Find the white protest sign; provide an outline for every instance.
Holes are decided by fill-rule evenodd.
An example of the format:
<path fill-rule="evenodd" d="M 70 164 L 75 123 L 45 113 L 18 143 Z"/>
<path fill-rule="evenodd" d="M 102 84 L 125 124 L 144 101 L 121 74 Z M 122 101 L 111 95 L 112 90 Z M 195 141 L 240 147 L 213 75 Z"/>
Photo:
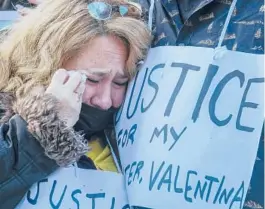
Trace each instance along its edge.
<path fill-rule="evenodd" d="M 264 107 L 263 91 L 264 85 L 264 56 L 237 52 L 227 51 L 224 57 L 218 60 L 213 60 L 214 50 L 209 48 L 164 46 L 151 49 L 147 59 L 141 70 L 129 87 L 125 103 L 116 117 L 116 126 L 117 139 L 124 172 L 129 200 L 131 205 L 141 206 L 158 209 L 237 209 L 242 208 L 249 184 L 256 155 L 264 117 L 263 111 Z"/>
<path fill-rule="evenodd" d="M 117 173 L 92 170 L 78 169 L 75 173 L 75 168 L 71 167 L 59 170 L 47 178 L 42 180 L 35 185 L 33 187 L 27 194 L 24 199 L 17 208 L 18 209 L 80 209 L 84 208 L 89 209 L 129 209 L 125 188 L 124 179 L 122 175 Z"/>

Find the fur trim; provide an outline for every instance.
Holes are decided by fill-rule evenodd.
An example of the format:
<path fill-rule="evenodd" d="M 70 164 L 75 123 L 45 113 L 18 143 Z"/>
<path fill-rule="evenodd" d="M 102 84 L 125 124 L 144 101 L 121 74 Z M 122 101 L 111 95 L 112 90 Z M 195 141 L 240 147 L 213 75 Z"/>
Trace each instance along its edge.
<path fill-rule="evenodd" d="M 1 93 L 0 91 L 0 124 L 8 122 L 8 121 L 14 114 L 14 112 L 12 108 L 14 99 L 14 96 L 12 94 L 6 93 Z"/>
<path fill-rule="evenodd" d="M 67 166 L 74 163 L 79 160 L 80 157 L 88 152 L 89 148 L 87 143 L 83 136 L 79 133 L 75 132 L 73 128 L 66 127 L 65 123 L 58 118 L 58 112 L 59 104 L 55 98 L 51 95 L 41 93 L 43 94 L 33 95 L 31 94 L 15 102 L 13 107 L 15 113 L 19 114 L 28 124 L 28 130 L 33 134 L 45 151 L 45 154 L 50 158 L 56 161 L 59 166 Z"/>

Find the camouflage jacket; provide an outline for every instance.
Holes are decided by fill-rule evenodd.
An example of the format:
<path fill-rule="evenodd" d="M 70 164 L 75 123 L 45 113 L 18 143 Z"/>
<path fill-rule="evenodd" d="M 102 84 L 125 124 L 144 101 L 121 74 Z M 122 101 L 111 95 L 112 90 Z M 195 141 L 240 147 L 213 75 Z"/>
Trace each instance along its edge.
<path fill-rule="evenodd" d="M 213 48 L 217 46 L 222 29 L 229 9 L 233 0 L 155 0 L 153 23 L 153 34 L 154 36 L 153 47 L 169 45 L 181 45 L 188 46 L 209 47 Z M 223 44 L 232 50 L 255 54 L 264 54 L 264 0 L 258 0 L 253 1 L 247 0 L 238 0 L 226 33 Z M 244 209 L 259 209 L 264 208 L 264 133 L 261 133 L 259 148 L 250 186 L 246 199 Z M 137 0 L 144 8 L 147 15 L 150 5 L 150 0 Z"/>

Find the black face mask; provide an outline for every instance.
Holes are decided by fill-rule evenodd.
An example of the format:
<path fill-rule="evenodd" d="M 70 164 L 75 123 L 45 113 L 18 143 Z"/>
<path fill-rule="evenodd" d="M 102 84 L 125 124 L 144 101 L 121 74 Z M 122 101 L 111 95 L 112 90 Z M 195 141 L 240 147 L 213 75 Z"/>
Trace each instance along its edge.
<path fill-rule="evenodd" d="M 98 132 L 102 131 L 106 128 L 114 126 L 113 125 L 113 121 L 114 113 L 119 109 L 113 108 L 111 108 L 107 110 L 102 110 L 88 105 L 83 103 L 82 105 L 79 119 L 75 125 L 74 128 L 76 131 L 80 131 L 84 133 L 85 134 L 85 138 L 89 140 L 90 136 Z"/>

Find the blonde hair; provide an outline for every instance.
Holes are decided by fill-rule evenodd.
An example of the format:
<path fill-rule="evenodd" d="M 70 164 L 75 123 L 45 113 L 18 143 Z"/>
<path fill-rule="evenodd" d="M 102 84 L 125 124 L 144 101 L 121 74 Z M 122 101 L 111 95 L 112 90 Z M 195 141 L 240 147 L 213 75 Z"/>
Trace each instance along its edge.
<path fill-rule="evenodd" d="M 6 92 L 10 92 L 19 97 L 25 94 L 33 87 L 39 85 L 47 86 L 50 82 L 52 75 L 57 69 L 61 68 L 65 60 L 69 59 L 92 39 L 97 36 L 102 35 L 113 35 L 118 37 L 126 43 L 129 53 L 126 65 L 126 69 L 129 75 L 133 76 L 136 70 L 136 62 L 143 59 L 149 46 L 151 37 L 149 32 L 145 24 L 141 19 L 140 10 L 126 1 L 122 0 L 115 0 L 103 1 L 113 5 L 128 5 L 129 11 L 128 16 L 122 17 L 116 14 L 106 21 L 98 21 L 90 16 L 87 9 L 88 0 L 44 0 L 37 8 L 32 10 L 27 16 L 23 17 L 16 23 L 12 27 L 3 38 L 0 48 L 0 91 Z"/>

